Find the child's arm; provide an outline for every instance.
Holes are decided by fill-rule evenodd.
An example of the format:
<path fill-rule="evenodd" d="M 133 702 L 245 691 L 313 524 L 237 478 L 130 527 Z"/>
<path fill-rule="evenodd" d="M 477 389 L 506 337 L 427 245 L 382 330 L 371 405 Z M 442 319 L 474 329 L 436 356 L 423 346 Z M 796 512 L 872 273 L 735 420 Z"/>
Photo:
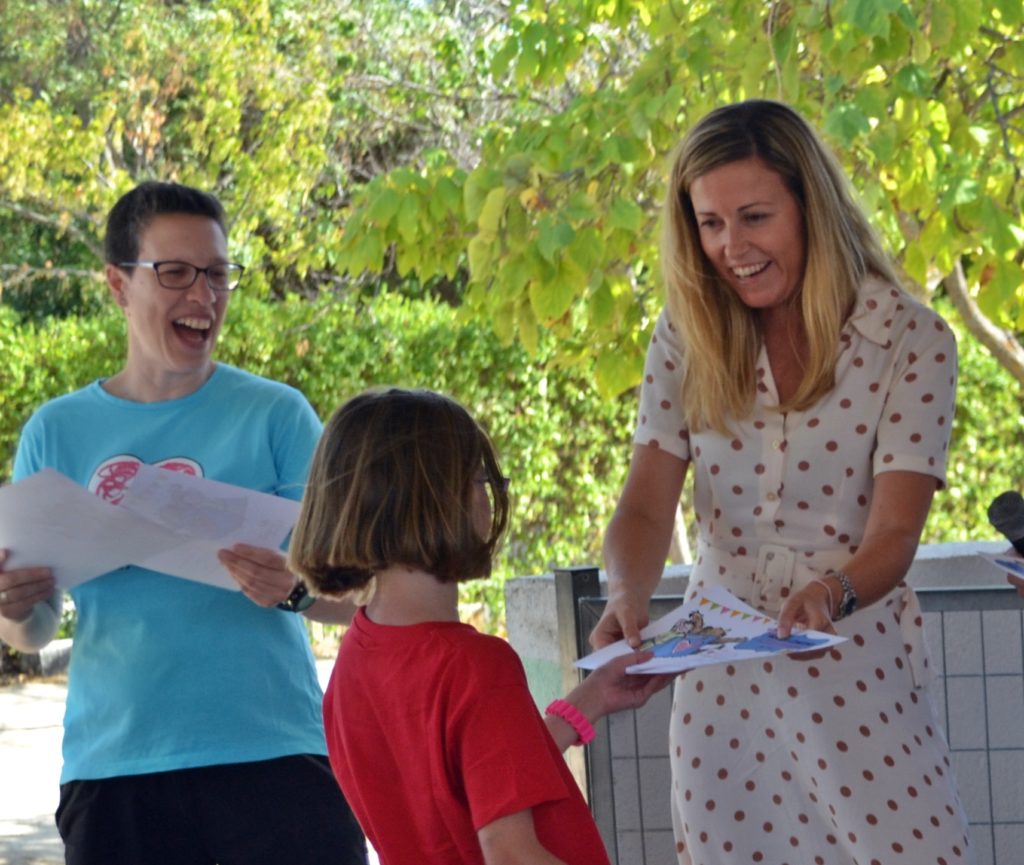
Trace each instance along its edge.
<path fill-rule="evenodd" d="M 531 808 L 497 819 L 482 827 L 477 833 L 486 865 L 566 865 L 563 861 L 552 854 L 543 846 L 537 837 Z"/>
<path fill-rule="evenodd" d="M 627 667 L 650 659 L 654 653 L 644 651 L 614 658 L 592 673 L 563 699 L 578 710 L 592 724 L 605 715 L 629 708 L 634 709 L 644 705 L 653 694 L 665 687 L 674 679 L 676 674 L 660 675 L 635 675 L 624 672 Z M 563 751 L 577 742 L 578 736 L 574 727 L 560 717 L 548 715 L 545 719 L 548 729 L 559 748 Z"/>

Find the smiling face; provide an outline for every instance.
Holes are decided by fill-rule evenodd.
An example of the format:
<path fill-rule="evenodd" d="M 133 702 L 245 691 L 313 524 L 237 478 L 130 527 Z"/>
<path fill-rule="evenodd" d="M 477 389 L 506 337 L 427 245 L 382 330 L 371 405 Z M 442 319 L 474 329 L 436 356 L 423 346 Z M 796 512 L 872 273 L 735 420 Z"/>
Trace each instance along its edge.
<path fill-rule="evenodd" d="M 700 176 L 690 184 L 689 194 L 696 217 L 702 249 L 716 271 L 749 308 L 765 310 L 780 307 L 796 295 L 802 281 L 806 260 L 806 236 L 804 222 L 798 201 L 780 176 L 756 156 L 720 165 Z"/>
<path fill-rule="evenodd" d="M 213 372 L 212 354 L 228 303 L 228 292 L 210 290 L 204 274 L 200 274 L 192 286 L 184 290 L 172 290 L 161 287 L 154 270 L 140 267 L 127 269 L 109 263 L 105 271 L 114 298 L 124 311 L 128 328 L 128 358 L 123 371 L 110 380 L 112 392 L 140 401 L 170 399 L 191 393 L 203 384 Z M 165 214 L 154 217 L 139 237 L 138 261 L 183 261 L 201 267 L 227 262 L 226 239 L 219 225 L 208 217 L 189 214 Z"/>

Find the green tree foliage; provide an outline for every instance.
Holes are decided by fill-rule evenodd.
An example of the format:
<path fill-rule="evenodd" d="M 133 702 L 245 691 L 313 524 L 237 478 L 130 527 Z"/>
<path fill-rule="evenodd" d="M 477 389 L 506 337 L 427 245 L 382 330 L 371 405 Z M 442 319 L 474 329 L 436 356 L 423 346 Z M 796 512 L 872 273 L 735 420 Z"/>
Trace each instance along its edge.
<path fill-rule="evenodd" d="M 88 274 L 101 259 L 102 218 L 119 195 L 144 178 L 174 179 L 215 191 L 227 206 L 239 255 L 250 268 L 249 290 L 277 295 L 351 284 L 336 263 L 345 210 L 354 190 L 378 175 L 417 160 L 430 161 L 433 148 L 475 164 L 476 147 L 462 137 L 470 117 L 486 116 L 474 87 L 465 85 L 474 59 L 466 50 L 458 18 L 434 14 L 425 4 L 363 0 L 347 3 L 288 0 L 222 0 L 199 4 L 149 0 L 49 0 L 43 12 L 36 0 L 11 0 L 0 5 L 0 230 L 5 238 L 0 270 L 0 286 L 31 314 L 63 308 L 23 299 L 22 295 L 96 289 Z"/>
<path fill-rule="evenodd" d="M 602 393 L 613 395 L 636 383 L 652 318 L 661 303 L 656 253 L 657 221 L 667 156 L 687 125 L 721 102 L 757 96 L 785 99 L 806 114 L 834 145 L 911 281 L 926 295 L 959 267 L 964 278 L 946 286 L 962 295 L 969 326 L 991 347 L 1024 329 L 1020 174 L 1024 12 L 1018 0 L 736 0 L 723 4 L 701 0 L 581 0 L 558 4 L 529 0 L 507 5 L 471 0 L 435 4 L 362 0 L 217 0 L 199 5 L 153 0 L 60 0 L 40 16 L 35 0 L 9 0 L 0 11 L 0 210 L 19 256 L 0 263 L 7 288 L 70 285 L 94 262 L 101 216 L 118 193 L 144 176 L 172 177 L 214 189 L 225 199 L 256 290 L 273 294 L 415 286 L 469 303 L 467 313 L 487 318 L 502 338 L 535 348 L 541 329 L 557 334 L 562 359 L 591 367 Z M 1014 339 L 1000 358 L 1024 383 L 1024 351 Z M 48 229 L 40 239 L 24 231 L 25 220 Z M 26 303 L 29 312 L 69 306 Z"/>
<path fill-rule="evenodd" d="M 356 271 L 381 268 L 380 246 L 400 249 L 400 266 L 424 278 L 447 268 L 466 245 L 469 270 L 468 301 L 504 335 L 532 346 L 541 327 L 558 333 L 568 357 L 595 357 L 598 384 L 610 395 L 638 381 L 651 318 L 660 306 L 656 257 L 657 219 L 667 155 L 688 125 L 720 103 L 758 96 L 786 100 L 804 113 L 836 149 L 912 284 L 925 296 L 959 264 L 965 275 L 962 291 L 978 302 L 972 309 L 1006 331 L 1024 332 L 1024 302 L 1021 156 L 1024 7 L 1017 1 L 856 0 L 785 2 L 581 2 L 559 5 L 530 0 L 516 5 L 489 61 L 493 79 L 543 88 L 553 79 L 575 79 L 578 93 L 565 107 L 509 127 L 495 124 L 485 131 L 479 164 L 467 175 L 447 165 L 409 177 L 405 171 L 380 177 L 360 190 L 346 224 L 340 264 Z M 423 242 L 400 232 L 402 222 L 418 224 Z M 1024 356 L 1015 342 L 1016 374 L 1024 384 Z M 634 61 L 623 66 L 622 46 Z"/>

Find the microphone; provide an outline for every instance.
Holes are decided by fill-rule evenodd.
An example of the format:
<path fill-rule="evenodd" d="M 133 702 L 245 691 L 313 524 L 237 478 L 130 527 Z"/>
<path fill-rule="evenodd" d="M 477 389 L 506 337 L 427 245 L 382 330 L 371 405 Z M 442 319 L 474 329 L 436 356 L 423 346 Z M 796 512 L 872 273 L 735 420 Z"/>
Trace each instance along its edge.
<path fill-rule="evenodd" d="M 991 524 L 1009 540 L 1018 554 L 1024 556 L 1024 498 L 1017 491 L 1009 491 L 1001 494 L 994 499 L 988 509 L 988 517 Z"/>

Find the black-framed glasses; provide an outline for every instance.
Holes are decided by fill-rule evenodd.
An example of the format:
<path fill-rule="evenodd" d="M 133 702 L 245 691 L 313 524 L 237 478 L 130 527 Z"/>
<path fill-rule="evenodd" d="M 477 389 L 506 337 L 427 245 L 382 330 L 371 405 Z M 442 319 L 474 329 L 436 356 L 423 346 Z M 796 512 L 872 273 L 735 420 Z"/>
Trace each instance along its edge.
<path fill-rule="evenodd" d="M 158 282 L 162 287 L 173 290 L 185 290 L 191 288 L 201 273 L 205 275 L 208 287 L 216 291 L 231 291 L 239 285 L 244 269 L 242 265 L 235 263 L 214 264 L 204 268 L 198 267 L 187 262 L 175 260 L 121 262 L 117 265 L 122 268 L 139 267 L 151 269 L 155 272 Z"/>

